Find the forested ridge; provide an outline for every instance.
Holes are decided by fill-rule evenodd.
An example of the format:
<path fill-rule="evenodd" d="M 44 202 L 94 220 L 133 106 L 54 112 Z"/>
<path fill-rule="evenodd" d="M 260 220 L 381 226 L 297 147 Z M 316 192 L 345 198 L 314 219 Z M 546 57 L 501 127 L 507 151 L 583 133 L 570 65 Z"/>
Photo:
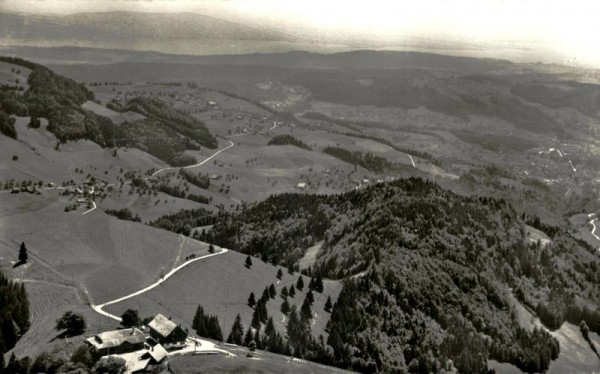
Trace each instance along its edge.
<path fill-rule="evenodd" d="M 41 65 L 17 58 L 0 56 L 1 61 L 24 67 L 31 70 L 27 81 L 28 89 L 24 91 L 23 86 L 0 85 L 0 132 L 7 136 L 16 138 L 15 121 L 12 116 L 30 116 L 39 128 L 39 118 L 48 118 L 47 130 L 54 134 L 60 142 L 82 139 L 91 140 L 103 147 L 112 146 L 137 147 L 174 166 L 186 166 L 196 162 L 195 158 L 184 153 L 186 149 L 197 150 L 202 146 L 212 149 L 218 148 L 218 142 L 201 121 L 180 112 L 157 99 L 146 97 L 134 97 L 122 106 L 112 103 L 111 108 L 121 111 L 133 111 L 148 117 L 142 120 L 127 122 L 115 126 L 110 119 L 96 114 L 81 107 L 88 100 L 95 100 L 94 94 L 83 85 L 60 75 Z"/>
<path fill-rule="evenodd" d="M 13 348 L 20 337 L 28 330 L 30 325 L 29 316 L 29 304 L 23 282 L 19 283 L 9 280 L 0 270 L 0 372 L 2 372 L 4 365 L 3 357 L 4 353 Z"/>
<path fill-rule="evenodd" d="M 600 256 L 591 248 L 562 231 L 556 232 L 552 242 L 545 247 L 535 243 L 526 245 L 524 221 L 510 205 L 502 199 L 459 196 L 423 179 L 413 178 L 378 184 L 365 189 L 332 196 L 293 194 L 276 195 L 253 205 L 238 214 L 220 214 L 213 228 L 203 239 L 293 268 L 308 247 L 321 240 L 324 244 L 310 273 L 337 279 L 344 279 L 344 287 L 330 318 L 328 343 L 334 353 L 327 363 L 364 372 L 432 372 L 447 366 L 450 358 L 460 372 L 486 372 L 488 359 L 511 363 L 528 372 L 545 370 L 559 352 L 558 341 L 543 329 L 527 330 L 516 321 L 510 296 L 511 288 L 516 297 L 537 312 L 548 328 L 557 328 L 566 320 L 577 323 L 584 319 L 592 331 L 600 332 L 598 307 L 600 303 Z"/>
<path fill-rule="evenodd" d="M 0 57 L 1 61 L 24 67 L 31 70 L 27 81 L 28 89 L 24 91 L 15 87 L 5 85 L 0 88 L 0 105 L 1 111 L 8 115 L 27 116 L 35 118 L 47 118 L 49 122 L 48 130 L 56 135 L 59 140 L 64 141 L 84 138 L 92 140 L 101 145 L 106 145 L 106 140 L 100 130 L 101 117 L 82 109 L 81 105 L 88 100 L 94 100 L 94 94 L 82 85 L 70 79 L 57 74 L 43 66 L 17 58 L 5 57 Z"/>

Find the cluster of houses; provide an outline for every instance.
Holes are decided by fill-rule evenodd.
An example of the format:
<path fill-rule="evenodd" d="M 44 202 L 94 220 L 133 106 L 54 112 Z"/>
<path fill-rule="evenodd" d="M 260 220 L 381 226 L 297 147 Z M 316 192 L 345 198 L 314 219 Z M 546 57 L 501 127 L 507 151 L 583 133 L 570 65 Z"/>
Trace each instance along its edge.
<path fill-rule="evenodd" d="M 158 313 L 149 324 L 142 329 L 135 327 L 124 329 L 103 332 L 87 339 L 86 343 L 95 348 L 101 356 L 116 355 L 126 360 L 128 373 L 145 373 L 152 367 L 161 363 L 168 355 L 170 350 L 181 348 L 185 344 L 188 334 L 182 327 L 163 315 Z"/>

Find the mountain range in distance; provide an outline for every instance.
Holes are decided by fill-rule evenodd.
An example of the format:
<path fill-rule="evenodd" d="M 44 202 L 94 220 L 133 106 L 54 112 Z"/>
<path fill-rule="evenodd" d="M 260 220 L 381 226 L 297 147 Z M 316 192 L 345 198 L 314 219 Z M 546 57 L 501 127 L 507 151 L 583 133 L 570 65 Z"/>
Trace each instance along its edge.
<path fill-rule="evenodd" d="M 196 13 L 154 13 L 121 11 L 98 13 L 80 13 L 65 15 L 51 15 L 0 13 L 0 46 L 60 47 L 69 46 L 136 51 L 154 51 L 168 54 L 189 55 L 214 55 L 272 53 L 303 51 L 323 53 L 333 53 L 365 49 L 401 51 L 409 50 L 460 56 L 470 56 L 484 58 L 494 58 L 504 56 L 514 61 L 533 62 L 541 60 L 551 63 L 535 55 L 537 51 L 514 45 L 498 44 L 480 45 L 472 42 L 446 37 L 410 35 L 398 35 L 384 39 L 371 37 L 357 33 L 320 33 L 305 27 L 276 22 L 264 23 L 237 19 L 233 21 Z"/>

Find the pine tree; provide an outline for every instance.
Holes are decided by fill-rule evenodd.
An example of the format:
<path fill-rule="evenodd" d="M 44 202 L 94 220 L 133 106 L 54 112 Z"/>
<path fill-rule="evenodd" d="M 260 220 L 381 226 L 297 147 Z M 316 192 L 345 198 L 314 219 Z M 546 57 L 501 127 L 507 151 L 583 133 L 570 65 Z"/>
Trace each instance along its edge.
<path fill-rule="evenodd" d="M 311 290 L 309 290 L 306 295 L 306 300 L 308 300 L 311 305 L 314 303 L 314 296 Z"/>
<path fill-rule="evenodd" d="M 245 346 L 249 346 L 250 342 L 254 340 L 254 336 L 253 329 L 252 327 L 249 327 L 244 337 L 243 344 Z"/>
<path fill-rule="evenodd" d="M 299 291 L 303 291 L 304 285 L 303 277 L 300 275 L 296 284 L 296 287 Z"/>
<path fill-rule="evenodd" d="M 262 300 L 266 302 L 267 301 L 271 298 L 270 297 L 269 287 L 265 287 L 262 294 L 261 299 Z"/>
<path fill-rule="evenodd" d="M 281 307 L 280 309 L 282 313 L 286 315 L 288 314 L 290 310 L 290 306 L 287 299 L 284 299 L 283 304 L 282 302 Z"/>
<path fill-rule="evenodd" d="M 282 289 L 280 294 L 282 298 L 286 299 L 288 296 L 288 291 L 287 287 L 284 286 L 283 289 Z"/>
<path fill-rule="evenodd" d="M 275 329 L 274 324 L 272 317 L 269 317 L 269 318 L 264 330 L 264 334 L 269 337 L 276 333 Z"/>
<path fill-rule="evenodd" d="M 253 292 L 252 291 L 248 299 L 248 307 L 249 305 L 252 309 L 256 304 L 255 296 Z"/>
<path fill-rule="evenodd" d="M 276 296 L 276 290 L 274 285 L 272 283 L 269 287 L 269 294 L 270 298 L 274 299 Z"/>
<path fill-rule="evenodd" d="M 18 258 L 20 263 L 26 263 L 28 258 L 27 250 L 25 245 L 24 242 L 22 242 L 20 247 L 19 254 Z"/>
<path fill-rule="evenodd" d="M 288 297 L 294 298 L 296 293 L 295 290 L 295 286 L 293 285 L 291 285 L 289 289 L 288 295 L 290 296 Z"/>
<path fill-rule="evenodd" d="M 238 345 L 242 345 L 244 333 L 240 315 L 238 314 L 236 318 L 232 327 L 232 329 L 227 339 L 227 343 L 237 344 Z"/>
<path fill-rule="evenodd" d="M 245 261 L 245 268 L 246 266 L 249 270 L 252 266 L 252 260 L 250 256 L 248 255 Z"/>
<path fill-rule="evenodd" d="M 308 286 L 309 290 L 314 290 L 315 286 L 314 278 L 310 278 L 309 284 Z"/>
<path fill-rule="evenodd" d="M 260 314 L 261 308 L 257 307 L 254 310 L 253 316 L 251 322 L 251 326 L 257 329 L 261 328 L 260 327 L 261 319 Z"/>
<path fill-rule="evenodd" d="M 304 301 L 301 307 L 300 313 L 300 317 L 303 322 L 306 322 L 312 319 L 312 314 L 311 303 L 307 297 Z"/>
<path fill-rule="evenodd" d="M 192 328 L 195 330 L 198 335 L 204 337 L 212 339 L 219 341 L 223 340 L 221 328 L 217 316 L 210 316 L 205 314 L 202 306 L 199 305 L 195 316 L 193 320 Z"/>
<path fill-rule="evenodd" d="M 282 272 L 281 268 L 279 268 L 276 276 L 277 278 L 277 279 L 281 280 L 283 276 L 283 272 Z"/>
<path fill-rule="evenodd" d="M 255 310 L 257 310 L 257 313 L 261 323 L 266 323 L 268 318 L 268 314 L 266 306 L 266 300 L 264 299 L 260 299 L 257 304 Z"/>
<path fill-rule="evenodd" d="M 325 304 L 324 309 L 325 311 L 330 313 L 333 306 L 332 305 L 331 299 L 329 295 Z"/>
<path fill-rule="evenodd" d="M 317 275 L 314 282 L 314 290 L 317 292 L 322 293 L 324 288 L 323 284 L 323 280 L 321 276 L 319 275 Z"/>
<path fill-rule="evenodd" d="M 209 319 L 209 338 L 211 338 L 218 341 L 223 341 L 222 331 L 220 326 L 219 321 L 217 316 L 210 316 Z"/>

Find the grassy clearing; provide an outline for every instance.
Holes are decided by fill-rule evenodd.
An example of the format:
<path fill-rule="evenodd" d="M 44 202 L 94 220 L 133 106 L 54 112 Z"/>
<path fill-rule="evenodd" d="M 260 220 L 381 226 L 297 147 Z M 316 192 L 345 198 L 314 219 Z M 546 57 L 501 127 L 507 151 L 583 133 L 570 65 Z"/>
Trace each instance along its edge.
<path fill-rule="evenodd" d="M 304 256 L 298 261 L 298 266 L 299 264 L 300 269 L 305 269 L 314 265 L 317 255 L 320 250 L 323 243 L 323 241 L 320 241 L 313 246 L 306 249 Z"/>
<path fill-rule="evenodd" d="M 578 327 L 566 321 L 558 330 L 549 332 L 559 341 L 560 347 L 560 353 L 558 359 L 550 363 L 547 373 L 585 373 L 596 372 L 600 366 L 600 360 L 591 349 L 588 342 L 584 339 Z M 539 319 L 534 315 L 512 296 L 511 298 L 517 319 L 523 327 L 530 329 L 543 327 Z M 595 342 L 597 346 L 600 346 L 600 339 L 597 334 L 590 334 L 590 336 Z M 507 364 L 502 365 L 507 367 Z M 502 370 L 502 367 L 497 368 Z"/>
<path fill-rule="evenodd" d="M 6 62 L 0 61 L 0 85 L 5 85 L 14 86 L 16 85 L 24 87 L 25 92 L 29 87 L 27 83 L 27 80 L 31 70 L 27 68 L 17 65 L 11 64 Z M 20 83 L 15 83 L 17 79 Z M 16 72 L 19 71 L 19 73 Z"/>
<path fill-rule="evenodd" d="M 236 315 L 239 313 L 246 329 L 250 325 L 253 309 L 247 306 L 248 297 L 252 291 L 258 300 L 264 289 L 273 283 L 277 291 L 277 296 L 267 303 L 268 314 L 273 317 L 276 329 L 281 332 L 285 331 L 286 320 L 280 310 L 283 300 L 280 295 L 282 289 L 296 283 L 299 274 L 290 275 L 285 268 L 282 280 L 276 278 L 278 267 L 253 258 L 253 266 L 249 270 L 243 265 L 247 256 L 230 250 L 225 254 L 192 263 L 174 275 L 160 286 L 146 293 L 120 303 L 108 306 L 106 310 L 113 314 L 119 315 L 129 308 L 138 309 L 140 316 L 149 316 L 160 312 L 187 326 L 191 325 L 197 306 L 201 304 L 207 314 L 218 316 L 224 337 L 228 335 Z M 315 335 L 325 334 L 324 329 L 330 315 L 323 310 L 328 294 L 335 303 L 341 289 L 341 283 L 332 281 L 324 281 L 324 294 L 314 293 L 315 301 L 312 308 L 314 315 L 312 330 Z M 303 276 L 305 285 L 304 292 L 297 291 L 295 298 L 288 298 L 288 302 L 295 305 L 300 309 L 308 288 L 309 278 Z"/>
<path fill-rule="evenodd" d="M 539 241 L 541 244 L 544 248 L 547 244 L 551 242 L 551 240 L 548 236 L 547 234 L 528 225 L 527 224 L 525 228 L 526 230 L 526 239 L 528 243 L 536 243 Z"/>
<path fill-rule="evenodd" d="M 4 136 L 0 136 L 0 175 L 2 180 L 15 179 L 19 180 L 28 179 L 48 181 L 52 181 L 58 184 L 71 179 L 77 180 L 84 177 L 88 174 L 100 179 L 115 179 L 120 169 L 126 170 L 143 170 L 164 167 L 164 163 L 142 151 L 135 149 L 119 150 L 115 158 L 110 149 L 104 149 L 92 142 L 83 140 L 61 144 L 58 151 L 56 149 L 57 141 L 54 135 L 45 130 L 46 121 L 42 119 L 42 126 L 38 129 L 31 129 L 27 127 L 30 117 L 18 117 L 15 125 L 19 141 Z M 75 173 L 76 168 L 85 170 L 80 176 Z M 12 161 L 12 155 L 18 155 L 18 160 Z"/>
<path fill-rule="evenodd" d="M 116 112 L 102 105 L 96 103 L 92 101 L 88 101 L 81 106 L 85 109 L 93 112 L 96 114 L 109 118 L 113 123 L 118 124 L 122 123 L 126 121 L 133 122 L 145 119 L 146 117 L 138 113 L 128 111 L 123 113 Z"/>
<path fill-rule="evenodd" d="M 73 287 L 51 282 L 31 280 L 26 280 L 25 285 L 30 302 L 31 327 L 19 341 L 13 351 L 18 357 L 27 356 L 33 357 L 45 351 L 60 350 L 71 350 L 83 341 L 83 336 L 74 337 L 66 339 L 54 339 L 60 334 L 55 329 L 56 320 L 62 316 L 64 312 L 71 311 L 83 315 L 88 326 L 84 335 L 88 336 L 104 330 L 116 328 L 116 324 L 92 311 L 83 299 L 80 292 Z"/>
<path fill-rule="evenodd" d="M 3 217 L 1 230 L 0 253 L 12 255 L 22 240 L 26 243 L 33 261 L 39 261 L 66 277 L 85 287 L 95 303 L 101 303 L 134 291 L 151 283 L 169 270 L 180 249 L 188 252 L 199 251 L 206 246 L 188 238 L 183 245 L 181 236 L 137 223 L 121 221 L 98 210 L 84 216 L 76 212 L 66 213 L 62 211 L 62 205 L 58 202 L 33 212 L 27 212 Z M 20 195 L 3 194 L 2 199 L 21 199 Z"/>

